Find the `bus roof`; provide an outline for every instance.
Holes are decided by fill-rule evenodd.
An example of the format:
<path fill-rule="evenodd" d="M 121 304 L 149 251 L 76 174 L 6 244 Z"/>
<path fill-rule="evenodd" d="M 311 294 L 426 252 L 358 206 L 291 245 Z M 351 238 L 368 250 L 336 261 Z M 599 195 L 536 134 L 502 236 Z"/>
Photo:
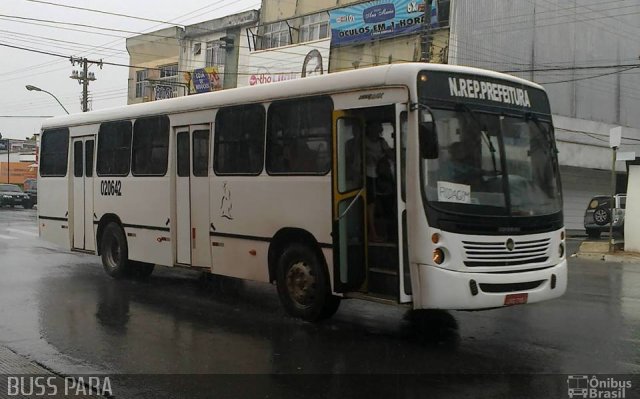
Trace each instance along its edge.
<path fill-rule="evenodd" d="M 416 63 L 402 63 L 371 67 L 262 85 L 250 87 L 243 87 L 214 92 L 117 107 L 94 111 L 54 117 L 43 122 L 42 129 L 92 124 L 110 120 L 128 119 L 154 115 L 182 113 L 248 102 L 261 102 L 307 95 L 311 93 L 319 94 L 390 85 L 405 85 L 415 82 L 415 77 L 419 71 L 426 70 L 470 74 L 504 80 L 544 90 L 540 85 L 511 75 L 477 68 L 442 64 Z"/>

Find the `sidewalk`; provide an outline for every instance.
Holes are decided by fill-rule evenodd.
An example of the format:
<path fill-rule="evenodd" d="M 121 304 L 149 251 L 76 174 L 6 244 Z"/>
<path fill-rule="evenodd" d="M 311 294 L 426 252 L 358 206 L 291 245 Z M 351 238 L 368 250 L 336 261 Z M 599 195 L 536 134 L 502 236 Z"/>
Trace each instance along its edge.
<path fill-rule="evenodd" d="M 576 255 L 577 257 L 595 260 L 602 260 L 606 262 L 631 263 L 640 263 L 640 253 L 632 252 L 626 252 L 623 250 L 624 242 L 620 240 L 616 240 L 614 243 L 614 250 L 611 254 L 609 251 L 609 241 L 586 241 L 582 242 Z"/>
<path fill-rule="evenodd" d="M 29 398 L 45 397 L 54 399 L 65 398 L 104 398 L 98 394 L 99 390 L 88 386 L 81 378 L 66 377 L 60 376 L 16 353 L 7 348 L 0 346 L 0 399 Z"/>

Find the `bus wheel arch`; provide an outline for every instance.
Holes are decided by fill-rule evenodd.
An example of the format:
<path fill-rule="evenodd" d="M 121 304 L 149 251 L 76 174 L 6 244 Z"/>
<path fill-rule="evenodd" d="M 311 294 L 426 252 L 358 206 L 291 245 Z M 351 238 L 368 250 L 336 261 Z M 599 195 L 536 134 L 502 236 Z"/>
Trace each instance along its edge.
<path fill-rule="evenodd" d="M 332 294 L 331 283 L 326 260 L 317 241 L 309 232 L 301 229 L 285 228 L 276 233 L 271 241 L 268 256 L 270 282 L 276 281 L 278 293 L 282 304 L 290 315 L 309 321 L 318 321 L 330 317 L 338 310 L 340 298 Z"/>
<path fill-rule="evenodd" d="M 102 247 L 101 245 L 104 232 L 107 225 L 112 222 L 118 224 L 122 229 L 122 223 L 119 217 L 114 214 L 109 213 L 104 215 L 103 215 L 98 224 L 96 235 L 96 244 L 97 254 L 101 256 Z"/>

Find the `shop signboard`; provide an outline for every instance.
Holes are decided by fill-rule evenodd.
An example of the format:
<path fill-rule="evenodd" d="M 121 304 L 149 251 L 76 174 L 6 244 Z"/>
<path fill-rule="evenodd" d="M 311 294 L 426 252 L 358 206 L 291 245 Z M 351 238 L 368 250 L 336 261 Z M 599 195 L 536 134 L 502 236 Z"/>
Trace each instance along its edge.
<path fill-rule="evenodd" d="M 331 41 L 332 46 L 346 45 L 372 41 L 373 40 L 417 33 L 423 28 L 425 13 L 425 2 L 413 0 L 376 0 L 330 11 Z"/>

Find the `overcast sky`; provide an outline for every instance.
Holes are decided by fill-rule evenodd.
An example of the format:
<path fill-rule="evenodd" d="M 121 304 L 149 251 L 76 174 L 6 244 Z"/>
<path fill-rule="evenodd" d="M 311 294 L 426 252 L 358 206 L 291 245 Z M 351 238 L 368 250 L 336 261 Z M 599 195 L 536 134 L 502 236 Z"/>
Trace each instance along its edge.
<path fill-rule="evenodd" d="M 170 25 L 142 20 L 73 9 L 61 5 L 86 8 L 162 21 L 174 22 L 179 25 L 191 24 L 221 17 L 241 11 L 260 8 L 260 0 L 143 0 L 0 0 L 0 80 L 2 91 L 0 98 L 0 133 L 5 137 L 22 139 L 39 131 L 43 118 L 18 118 L 6 116 L 28 116 L 59 115 L 65 112 L 52 97 L 45 93 L 25 90 L 25 85 L 33 85 L 53 93 L 71 113 L 81 112 L 81 99 L 82 86 L 70 78 L 72 70 L 81 68 L 72 66 L 68 59 L 10 48 L 1 45 L 19 46 L 46 52 L 125 64 L 130 63 L 125 45 L 125 38 L 136 34 L 51 23 L 46 21 L 65 22 L 140 33 L 148 32 L 164 28 Z M 97 80 L 90 83 L 89 90 L 94 110 L 126 104 L 128 71 L 126 67 L 106 66 L 101 70 L 95 66 L 90 68 Z M 14 17 L 38 19 L 43 21 L 20 19 Z"/>

